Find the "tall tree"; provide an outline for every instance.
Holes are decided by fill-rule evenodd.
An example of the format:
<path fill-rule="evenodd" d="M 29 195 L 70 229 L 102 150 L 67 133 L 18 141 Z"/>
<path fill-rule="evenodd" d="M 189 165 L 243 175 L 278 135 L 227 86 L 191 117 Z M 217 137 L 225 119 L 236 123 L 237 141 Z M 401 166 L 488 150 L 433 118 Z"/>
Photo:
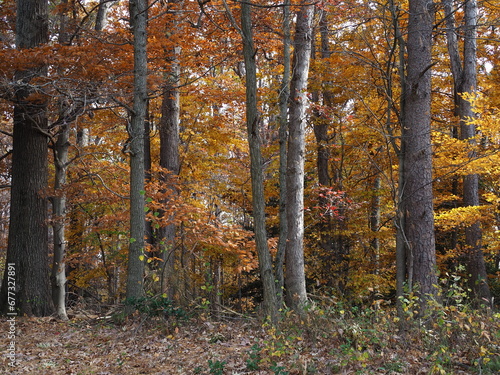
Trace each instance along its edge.
<path fill-rule="evenodd" d="M 53 314 L 54 309 L 51 296 L 49 275 L 47 198 L 45 196 L 48 182 L 47 99 L 39 85 L 39 80 L 46 76 L 47 69 L 42 62 L 25 70 L 17 71 L 15 79 L 17 84 L 14 100 L 14 120 L 11 183 L 10 221 L 6 264 L 14 264 L 16 284 L 15 301 L 19 314 L 42 316 Z M 16 18 L 16 47 L 20 50 L 36 48 L 48 42 L 48 4 L 46 0 L 18 0 Z M 4 275 L 0 295 L 2 310 L 7 311 L 12 294 L 8 292 L 10 277 L 7 266 Z"/>
<path fill-rule="evenodd" d="M 476 144 L 476 125 L 470 120 L 477 117 L 468 98 L 463 95 L 475 94 L 477 90 L 477 18 L 478 8 L 476 0 L 466 0 L 462 2 L 464 11 L 463 54 L 463 62 L 459 50 L 458 34 L 455 22 L 454 0 L 443 0 L 446 24 L 447 43 L 454 84 L 455 111 L 459 117 L 460 136 L 462 140 L 467 140 L 473 149 Z M 471 288 L 477 300 L 482 300 L 491 303 L 491 295 L 487 280 L 487 276 L 482 247 L 482 234 L 481 225 L 479 220 L 465 229 L 465 245 L 467 256 L 467 262 Z M 479 175 L 475 173 L 464 176 L 463 181 L 463 206 L 479 206 Z M 469 158 L 477 157 L 475 151 L 470 151 Z"/>
<path fill-rule="evenodd" d="M 405 161 L 404 152 L 405 143 L 403 140 L 400 145 L 396 144 L 391 125 L 392 121 L 392 113 L 394 105 L 392 98 L 393 96 L 392 78 L 387 85 L 389 99 L 387 107 L 387 129 L 389 136 L 390 143 L 396 154 L 398 159 L 398 185 L 394 194 L 396 210 L 395 214 L 394 223 L 396 230 L 396 304 L 399 317 L 403 317 L 404 312 L 402 302 L 402 298 L 404 294 L 408 267 L 407 262 L 407 241 L 405 233 L 404 195 L 404 165 Z M 394 41 L 391 53 L 395 55 L 399 52 L 394 59 L 400 81 L 401 89 L 403 95 L 400 96 L 399 104 L 400 110 L 397 119 L 401 129 L 401 139 L 405 139 L 405 128 L 402 124 L 404 119 L 406 82 L 405 77 L 406 70 L 405 61 L 406 42 L 400 27 L 400 12 L 394 1 L 390 0 L 389 5 L 389 9 L 391 16 L 391 20 L 394 37 Z M 403 322 L 403 318 L 399 321 Z"/>
<path fill-rule="evenodd" d="M 285 258 L 285 268 L 286 302 L 290 307 L 299 312 L 303 311 L 303 305 L 307 299 L 305 278 L 303 241 L 304 237 L 304 171 L 305 149 L 305 135 L 308 75 L 311 55 L 312 31 L 312 24 L 314 13 L 314 6 L 303 2 L 296 16 L 296 28 L 293 44 L 294 48 L 289 106 L 289 130 L 286 185 L 287 189 L 287 198 L 286 207 L 287 213 L 288 235 Z"/>
<path fill-rule="evenodd" d="M 322 81 L 317 83 L 317 88 L 313 91 L 312 98 L 318 108 L 314 110 L 314 133 L 316 141 L 316 165 L 318 182 L 320 189 L 324 187 L 328 189 L 331 185 L 331 179 L 329 170 L 331 161 L 329 129 L 330 119 L 323 116 L 327 107 L 332 106 L 332 95 L 325 86 L 323 75 L 319 75 Z M 319 245 L 324 255 L 322 258 L 325 262 L 329 272 L 332 272 L 332 261 L 338 266 L 338 257 L 334 254 L 332 234 L 332 219 L 329 214 L 324 216 L 320 220 L 317 226 L 319 241 Z M 319 24 L 320 40 L 320 59 L 330 58 L 331 54 L 329 43 L 327 11 L 320 9 L 320 20 Z M 321 189 L 318 198 L 318 205 L 322 207 L 326 206 L 326 199 Z M 313 58 L 317 59 L 316 49 L 313 43 Z M 323 97 L 323 102 L 320 101 Z"/>
<path fill-rule="evenodd" d="M 165 169 L 169 173 L 163 173 L 162 178 L 164 185 L 174 194 L 178 193 L 175 180 L 180 171 L 179 141 L 180 109 L 180 80 L 181 68 L 179 60 L 180 50 L 180 46 L 175 45 L 169 48 L 167 57 L 168 71 L 166 76 L 162 94 L 161 118 L 159 126 L 160 138 L 160 166 Z M 174 269 L 175 259 L 175 241 L 176 227 L 173 222 L 161 227 L 159 231 L 159 238 L 162 244 L 161 258 L 164 262 L 163 269 L 163 279 L 166 280 L 168 297 L 173 299 L 175 291 Z M 170 39 L 177 29 L 179 21 L 177 20 L 179 12 L 176 8 L 171 14 L 172 19 L 166 25 L 167 28 L 166 33 Z M 175 7 L 179 1 L 173 1 Z"/>
<path fill-rule="evenodd" d="M 432 175 L 431 122 L 431 114 L 430 109 L 431 101 L 432 33 L 434 18 L 434 4 L 426 0 L 410 0 L 407 41 L 407 69 L 404 89 L 402 146 L 403 154 L 403 175 L 402 200 L 404 219 L 404 233 L 408 247 L 407 261 L 408 273 L 408 282 L 411 288 L 414 284 L 417 288 L 424 310 L 429 299 L 437 296 L 437 272 L 435 250 L 434 215 L 433 206 Z"/>
<path fill-rule="evenodd" d="M 130 0 L 130 21 L 133 33 L 134 65 L 134 82 L 133 105 L 129 127 L 130 175 L 130 242 L 128 256 L 128 263 L 126 293 L 126 299 L 132 299 L 143 295 L 144 254 L 145 236 L 145 201 L 144 197 L 145 191 L 144 138 L 145 123 L 147 107 L 147 0 Z"/>
<path fill-rule="evenodd" d="M 67 114 L 73 112 L 78 113 L 81 106 L 78 104 L 76 112 L 71 110 L 64 100 L 61 100 L 59 104 L 59 119 L 55 122 L 59 127 L 56 140 L 52 146 L 54 158 L 54 194 L 51 198 L 52 207 L 53 245 L 53 260 L 51 273 L 52 293 L 53 301 L 58 317 L 63 320 L 67 320 L 66 303 L 66 265 L 65 261 L 66 253 L 66 207 L 67 209 L 65 186 L 67 180 L 68 156 L 70 128 L 70 123 L 73 119 L 68 118 Z M 58 41 L 63 45 L 70 43 L 68 23 L 68 7 L 67 0 L 63 0 L 61 9 L 59 15 L 59 30 Z"/>
<path fill-rule="evenodd" d="M 280 307 L 283 303 L 284 275 L 283 268 L 286 250 L 287 236 L 286 203 L 287 196 L 286 181 L 287 150 L 288 130 L 288 103 L 290 94 L 291 54 L 291 21 L 290 0 L 285 0 L 283 11 L 283 74 L 279 98 L 279 185 L 280 189 L 279 196 L 279 235 L 278 248 L 274 263 L 275 276 L 277 281 L 276 285 L 278 296 L 278 303 Z"/>
<path fill-rule="evenodd" d="M 252 199 L 255 238 L 259 262 L 259 269 L 264 291 L 264 312 L 274 321 L 276 320 L 278 303 L 271 255 L 268 247 L 265 217 L 265 208 L 264 185 L 263 163 L 261 151 L 261 118 L 258 111 L 257 102 L 257 82 L 256 51 L 254 46 L 251 11 L 251 5 L 244 1 L 241 5 L 241 32 L 243 43 L 243 50 L 245 65 L 246 83 L 246 119 L 248 139 L 250 153 L 251 171 Z"/>
<path fill-rule="evenodd" d="M 64 320 L 68 319 L 66 311 L 66 266 L 65 262 L 66 248 L 66 237 L 65 233 L 66 225 L 66 194 L 64 190 L 67 178 L 69 138 L 69 133 L 70 129 L 69 124 L 62 124 L 55 143 L 53 149 L 55 169 L 54 184 L 54 196 L 51 198 L 53 210 L 53 238 L 54 250 L 51 278 L 52 286 L 52 295 L 53 301 L 60 319 Z"/>

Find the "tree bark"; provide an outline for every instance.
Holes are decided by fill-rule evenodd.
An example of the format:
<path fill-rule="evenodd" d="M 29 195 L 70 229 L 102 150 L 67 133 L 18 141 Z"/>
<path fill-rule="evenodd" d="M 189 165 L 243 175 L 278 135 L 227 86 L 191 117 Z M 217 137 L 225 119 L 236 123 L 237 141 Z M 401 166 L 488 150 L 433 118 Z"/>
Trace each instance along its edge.
<path fill-rule="evenodd" d="M 443 0 L 445 12 L 447 43 L 452 73 L 454 80 L 455 104 L 455 113 L 459 115 L 460 129 L 460 138 L 467 141 L 474 150 L 476 143 L 476 125 L 469 121 L 477 117 L 470 102 L 462 95 L 477 93 L 477 14 L 478 10 L 476 0 L 468 0 L 463 2 L 464 15 L 463 52 L 463 62 L 460 56 L 453 4 L 453 0 Z M 487 280 L 487 276 L 482 247 L 482 234 L 481 225 L 478 221 L 465 229 L 465 247 L 467 254 L 467 267 L 470 278 L 469 282 L 475 299 L 479 302 L 491 304 L 491 295 Z M 480 206 L 479 195 L 479 174 L 470 174 L 463 177 L 463 206 Z M 478 156 L 475 151 L 470 151 L 468 157 L 472 159 Z"/>
<path fill-rule="evenodd" d="M 378 276 L 380 272 L 380 241 L 377 235 L 378 230 L 379 232 L 381 221 L 381 197 L 380 199 L 382 185 L 381 184 L 382 180 L 379 174 L 378 170 L 374 170 L 375 177 L 372 183 L 371 192 L 371 200 L 370 223 L 370 230 L 375 234 L 370 243 L 372 253 L 373 273 Z"/>
<path fill-rule="evenodd" d="M 271 255 L 268 247 L 265 217 L 264 179 L 261 149 L 260 119 L 257 104 L 257 77 L 255 56 L 256 52 L 253 42 L 253 35 L 250 3 L 244 2 L 241 5 L 241 28 L 245 66 L 246 84 L 246 122 L 250 154 L 251 170 L 252 200 L 255 238 L 259 263 L 259 269 L 264 291 L 263 304 L 264 313 L 274 322 L 277 318 L 278 309 L 276 288 Z"/>
<path fill-rule="evenodd" d="M 130 141 L 130 238 L 128 257 L 126 296 L 128 300 L 140 297 L 144 294 L 143 288 L 145 231 L 145 201 L 144 197 L 145 191 L 144 138 L 145 121 L 147 108 L 147 16 L 147 0 L 130 0 L 130 16 L 133 33 L 134 61 L 134 84 L 133 105 L 129 129 Z"/>
<path fill-rule="evenodd" d="M 99 4 L 97 12 L 94 30 L 99 31 L 101 31 L 106 27 L 107 23 L 107 17 L 109 9 L 113 4 L 115 0 L 99 0 Z"/>
<path fill-rule="evenodd" d="M 61 128 L 54 146 L 54 161 L 55 167 L 54 196 L 52 197 L 53 217 L 53 235 L 54 253 L 51 277 L 52 285 L 52 298 L 59 318 L 63 320 L 68 320 L 66 309 L 66 266 L 65 262 L 66 250 L 66 238 L 65 234 L 66 224 L 66 197 L 64 189 L 66 184 L 68 161 L 69 133 L 69 125 L 64 124 Z"/>
<path fill-rule="evenodd" d="M 38 78 L 46 75 L 46 67 L 42 65 L 16 73 L 16 82 L 22 82 L 16 93 L 14 108 L 14 119 L 11 185 L 10 222 L 6 264 L 15 266 L 15 294 L 7 287 L 12 285 L 8 268 L 5 270 L 0 293 L 0 304 L 4 312 L 41 316 L 52 315 L 54 308 L 50 291 L 48 248 L 48 209 L 46 196 L 48 184 L 47 109 L 46 99 L 41 92 L 34 97 L 29 97 L 37 89 L 27 86 Z M 16 18 L 16 48 L 21 49 L 33 48 L 48 43 L 48 3 L 44 0 L 18 0 Z M 15 300 L 15 307 L 9 304 Z"/>
<path fill-rule="evenodd" d="M 403 157 L 403 190 L 405 235 L 409 248 L 409 253 L 407 257 L 409 273 L 413 278 L 423 309 L 426 309 L 428 300 L 437 298 L 437 275 L 435 249 L 434 221 L 432 179 L 431 119 L 430 107 L 431 103 L 431 65 L 432 31 L 434 19 L 434 6 L 432 2 L 427 0 L 410 0 L 408 26 L 407 49 L 408 56 L 403 108 L 404 116 L 403 123 L 404 131 L 402 139 L 404 152 Z"/>
<path fill-rule="evenodd" d="M 180 66 L 178 58 L 180 47 L 174 47 L 170 52 L 170 72 L 163 90 L 162 115 L 160 123 L 160 166 L 169 172 L 162 175 L 162 180 L 165 185 L 172 193 L 178 194 L 175 179 L 180 170 L 179 145 L 179 129 L 180 99 L 179 87 L 180 83 Z M 162 242 L 162 248 L 160 257 L 164 262 L 164 271 L 163 276 L 166 281 L 167 291 L 169 298 L 173 299 L 175 292 L 174 270 L 175 260 L 175 241 L 176 227 L 173 223 L 160 227 L 159 236 Z M 168 200 L 163 203 L 168 204 Z"/>
<path fill-rule="evenodd" d="M 284 285 L 284 271 L 283 269 L 286 249 L 287 235 L 286 202 L 287 197 L 286 180 L 288 126 L 288 104 L 290 93 L 291 51 L 290 20 L 291 16 L 289 0 L 285 0 L 283 11 L 283 64 L 284 68 L 279 98 L 279 109 L 280 113 L 279 122 L 279 182 L 280 189 L 279 202 L 279 236 L 278 249 L 274 263 L 274 268 L 276 280 L 276 286 L 278 297 L 278 306 L 282 306 L 284 301 L 283 295 Z"/>
<path fill-rule="evenodd" d="M 305 124 L 306 126 L 307 83 L 311 54 L 312 32 L 312 23 L 314 12 L 314 6 L 303 3 L 297 14 L 296 27 L 294 42 L 293 71 L 290 92 L 289 123 L 289 130 L 286 185 L 287 189 L 287 212 L 288 238 L 285 259 L 286 268 L 285 272 L 286 298 L 287 305 L 299 313 L 303 312 L 303 306 L 307 299 L 305 279 L 303 242 L 304 232 L 304 204 L 303 200 L 304 190 Z"/>
<path fill-rule="evenodd" d="M 405 141 L 398 145 L 395 141 L 391 128 L 393 103 L 389 101 L 387 109 L 387 126 L 390 142 L 398 158 L 398 184 L 394 198 L 396 209 L 394 221 L 394 225 L 396 229 L 396 252 L 395 256 L 396 266 L 396 309 L 402 325 L 404 321 L 404 313 L 402 301 L 408 268 L 406 260 L 407 256 L 407 245 L 404 220 L 405 218 L 404 202 L 403 197 L 405 183 L 404 180 L 404 151 Z M 395 59 L 401 86 L 401 92 L 406 92 L 405 75 L 405 48 L 406 44 L 399 25 L 399 15 L 394 0 L 390 0 L 390 6 L 391 18 L 395 40 L 394 48 L 399 50 L 397 59 Z M 404 117 L 404 95 L 400 95 L 400 113 L 398 117 L 401 130 L 401 139 L 405 139 L 405 128 L 402 124 Z M 388 85 L 390 92 L 389 98 L 392 98 L 392 86 Z"/>

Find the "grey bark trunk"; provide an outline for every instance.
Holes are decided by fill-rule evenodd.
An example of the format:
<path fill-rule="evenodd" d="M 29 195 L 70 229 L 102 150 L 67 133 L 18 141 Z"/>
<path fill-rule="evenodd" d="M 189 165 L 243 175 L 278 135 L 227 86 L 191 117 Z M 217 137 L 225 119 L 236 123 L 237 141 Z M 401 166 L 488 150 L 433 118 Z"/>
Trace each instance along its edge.
<path fill-rule="evenodd" d="M 145 221 L 145 201 L 144 197 L 145 179 L 144 154 L 144 134 L 147 105 L 147 34 L 146 30 L 147 22 L 147 0 L 130 0 L 130 16 L 134 40 L 134 86 L 133 105 L 129 130 L 130 140 L 130 242 L 129 247 L 126 292 L 126 298 L 130 300 L 143 296 L 144 253 Z"/>
<path fill-rule="evenodd" d="M 94 29 L 97 31 L 101 31 L 106 27 L 107 23 L 107 17 L 109 9 L 115 1 L 105 0 L 100 0 L 98 9 L 96 17 L 95 25 Z"/>
<path fill-rule="evenodd" d="M 274 265 L 278 298 L 278 306 L 282 306 L 284 301 L 283 295 L 284 287 L 284 271 L 283 269 L 285 256 L 287 237 L 286 198 L 287 194 L 286 183 L 287 150 L 288 128 L 288 104 L 290 93 L 291 51 L 290 20 L 291 16 L 289 0 L 285 0 L 283 11 L 283 62 L 284 68 L 279 98 L 279 108 L 280 112 L 279 125 L 279 184 L 280 188 L 279 205 L 279 235 L 278 250 L 275 258 Z"/>
<path fill-rule="evenodd" d="M 54 313 L 49 276 L 50 272 L 48 254 L 48 226 L 47 199 L 44 195 L 48 186 L 48 157 L 47 136 L 43 133 L 47 132 L 47 103 L 44 97 L 33 99 L 29 98 L 32 90 L 23 86 L 17 89 L 14 105 L 14 121 L 11 184 L 10 221 L 6 264 L 14 267 L 14 271 L 6 267 L 0 292 L 0 305 L 3 312 L 40 316 L 46 316 Z M 16 18 L 16 48 L 27 49 L 42 45 L 48 42 L 48 3 L 44 0 L 18 0 Z M 29 83 L 32 79 L 46 74 L 46 66 L 40 66 L 16 73 L 16 82 Z"/>
<path fill-rule="evenodd" d="M 396 301 L 397 313 L 403 323 L 404 312 L 402 302 L 407 273 L 407 265 L 406 261 L 407 247 L 407 243 L 405 234 L 403 193 L 405 184 L 404 179 L 404 141 L 398 146 L 392 133 L 392 129 L 391 125 L 392 121 L 391 117 L 393 103 L 388 103 L 387 116 L 387 127 L 391 144 L 398 157 L 398 185 L 395 194 L 395 199 L 396 209 L 394 223 L 396 230 Z M 399 24 L 399 14 L 393 0 L 389 2 L 394 33 L 396 39 L 395 48 L 399 49 L 397 61 L 398 74 L 401 84 L 401 90 L 404 94 L 406 90 L 405 79 L 405 44 Z M 401 139 L 405 139 L 405 129 L 402 123 L 404 117 L 404 95 L 400 96 L 400 112 L 399 119 L 401 131 Z M 392 97 L 392 89 L 390 85 L 391 95 L 388 97 Z"/>
<path fill-rule="evenodd" d="M 66 182 L 68 162 L 69 132 L 69 126 L 65 124 L 61 128 L 54 146 L 55 177 L 54 188 L 55 194 L 52 199 L 53 213 L 53 239 L 54 253 L 51 277 L 52 283 L 52 298 L 59 318 L 63 320 L 67 320 L 66 303 L 66 266 L 65 262 L 66 248 L 65 224 L 66 220 L 66 197 L 64 189 Z"/>
<path fill-rule="evenodd" d="M 160 127 L 160 166 L 170 172 L 162 177 L 164 183 L 175 195 L 177 192 L 175 177 L 178 175 L 180 167 L 179 158 L 179 126 L 180 96 L 178 88 L 179 86 L 180 66 L 176 57 L 173 57 L 170 76 L 163 93 L 162 116 Z M 163 243 L 160 257 L 164 262 L 164 269 L 163 276 L 166 281 L 166 288 L 168 296 L 172 299 L 175 293 L 174 267 L 175 263 L 175 240 L 176 228 L 175 224 L 169 224 L 160 228 L 159 236 Z M 174 56 L 178 55 L 179 52 L 173 51 Z"/>
<path fill-rule="evenodd" d="M 455 11 L 452 0 L 443 0 L 445 12 L 447 43 L 454 83 L 456 113 L 458 114 L 460 123 L 460 138 L 468 141 L 473 148 L 476 144 L 476 126 L 469 120 L 477 117 L 469 101 L 463 98 L 464 93 L 476 93 L 477 87 L 477 6 L 476 0 L 468 0 L 463 3 L 464 12 L 463 55 L 463 62 L 460 56 L 456 25 L 455 24 Z M 487 276 L 482 247 L 482 234 L 481 225 L 478 221 L 465 229 L 465 246 L 467 253 L 467 266 L 470 277 L 469 281 L 474 296 L 478 302 L 491 304 L 491 294 L 487 280 Z M 479 206 L 479 174 L 471 174 L 463 177 L 463 206 Z M 471 159 L 477 157 L 476 152 L 473 151 L 468 155 Z"/>
<path fill-rule="evenodd" d="M 260 121 L 257 104 L 257 84 L 255 55 L 256 51 L 254 47 L 250 3 L 242 2 L 241 7 L 241 27 L 246 80 L 246 119 L 248 139 L 250 152 L 252 196 L 252 201 L 255 238 L 259 262 L 259 269 L 264 291 L 263 305 L 264 313 L 274 322 L 277 318 L 278 309 L 276 288 L 271 255 L 268 247 L 265 217 L 264 179 L 261 149 Z"/>
<path fill-rule="evenodd" d="M 404 133 L 402 141 L 404 145 L 403 162 L 403 172 L 404 184 L 403 189 L 405 236 L 410 249 L 407 257 L 409 274 L 413 276 L 413 281 L 417 286 L 423 309 L 426 309 L 429 299 L 437 298 L 437 273 L 436 264 L 432 180 L 431 117 L 430 109 L 431 101 L 431 65 L 432 31 L 434 19 L 433 3 L 427 0 L 410 0 L 407 45 L 408 58 L 404 97 L 404 117 L 403 121 Z"/>
<path fill-rule="evenodd" d="M 307 298 L 305 279 L 303 242 L 304 232 L 304 214 L 303 210 L 305 139 L 307 92 L 307 83 L 311 53 L 312 33 L 312 22 L 314 14 L 314 6 L 303 4 L 297 14 L 296 28 L 294 40 L 293 72 L 291 80 L 289 116 L 289 130 L 286 185 L 287 189 L 287 211 L 288 239 L 286 249 L 285 261 L 286 269 L 285 273 L 286 299 L 287 305 L 299 313 L 303 312 L 303 308 Z"/>
<path fill-rule="evenodd" d="M 160 123 L 160 166 L 170 172 L 161 176 L 166 188 L 170 190 L 173 194 L 177 195 L 176 178 L 180 171 L 180 165 L 179 146 L 180 140 L 179 136 L 180 118 L 180 80 L 181 68 L 179 60 L 180 52 L 180 46 L 175 46 L 168 51 L 167 63 L 169 64 L 169 70 L 163 91 L 162 111 L 162 115 Z M 176 292 L 176 279 L 175 271 L 176 251 L 175 247 L 176 225 L 172 223 L 160 228 L 159 233 L 159 237 L 162 241 L 160 257 L 164 262 L 163 267 L 162 278 L 165 282 L 167 295 L 172 300 Z M 175 33 L 178 23 L 178 11 L 172 11 L 172 21 L 168 22 L 166 26 L 168 34 Z M 168 200 L 163 203 L 168 204 Z"/>

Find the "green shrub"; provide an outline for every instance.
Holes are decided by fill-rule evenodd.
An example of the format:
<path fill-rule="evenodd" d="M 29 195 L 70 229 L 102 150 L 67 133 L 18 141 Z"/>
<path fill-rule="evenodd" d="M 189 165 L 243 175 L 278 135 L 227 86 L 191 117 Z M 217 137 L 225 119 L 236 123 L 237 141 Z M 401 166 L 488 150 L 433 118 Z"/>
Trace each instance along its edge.
<path fill-rule="evenodd" d="M 174 306 L 173 302 L 169 299 L 164 296 L 144 296 L 146 297 L 132 298 L 126 299 L 125 302 L 126 305 L 131 306 L 137 311 L 142 314 L 151 317 L 162 317 L 167 318 L 172 317 L 178 319 L 184 319 L 188 316 L 186 312 L 182 309 L 178 307 Z"/>

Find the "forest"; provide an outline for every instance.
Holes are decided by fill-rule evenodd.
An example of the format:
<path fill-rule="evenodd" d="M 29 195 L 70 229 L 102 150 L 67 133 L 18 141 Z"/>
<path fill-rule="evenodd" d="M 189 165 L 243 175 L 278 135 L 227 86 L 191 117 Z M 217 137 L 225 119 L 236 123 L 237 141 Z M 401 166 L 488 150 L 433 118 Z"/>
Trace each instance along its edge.
<path fill-rule="evenodd" d="M 11 374 L 394 374 L 492 374 L 500 372 L 500 7 L 496 0 L 196 0 L 0 0 L 0 310 L 2 317 L 2 369 Z"/>

